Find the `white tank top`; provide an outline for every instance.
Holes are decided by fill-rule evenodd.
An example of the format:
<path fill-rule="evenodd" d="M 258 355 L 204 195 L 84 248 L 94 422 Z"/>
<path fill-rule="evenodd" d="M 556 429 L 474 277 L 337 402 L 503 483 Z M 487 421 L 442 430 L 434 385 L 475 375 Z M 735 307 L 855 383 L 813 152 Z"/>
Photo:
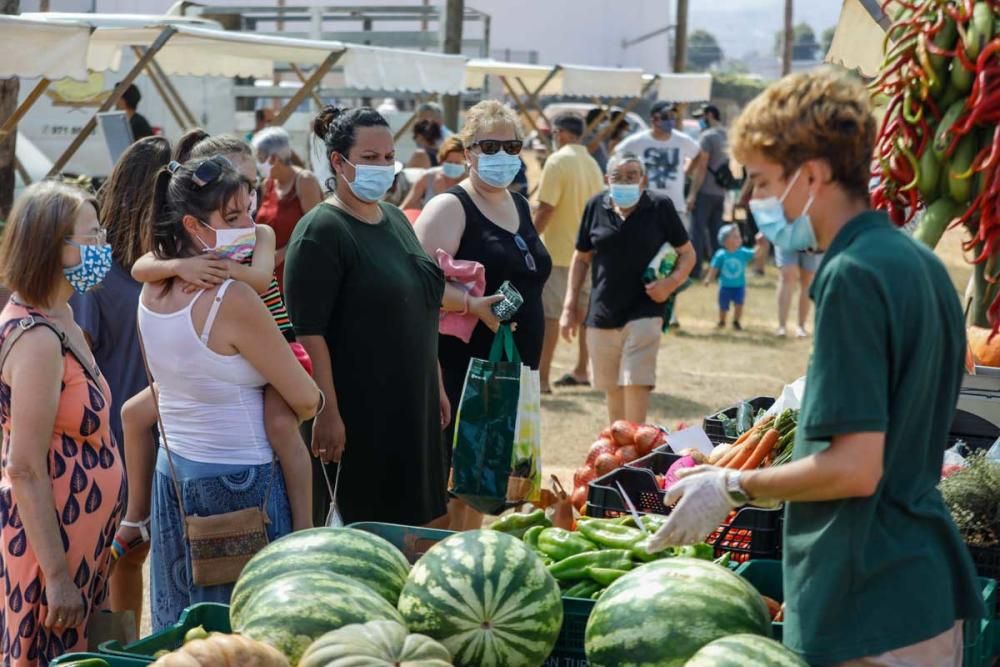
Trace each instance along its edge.
<path fill-rule="evenodd" d="M 205 291 L 197 292 L 189 305 L 182 310 L 167 314 L 153 312 L 139 300 L 138 322 L 143 338 L 152 375 L 158 387 L 159 407 L 170 451 L 191 460 L 208 463 L 257 465 L 270 462 L 273 454 L 265 432 L 263 413 L 263 390 L 267 380 L 241 355 L 222 355 L 211 350 L 207 343 L 220 306 L 227 290 L 233 281 L 229 279 L 218 288 L 200 336 L 196 332 L 191 315 L 192 307 Z"/>

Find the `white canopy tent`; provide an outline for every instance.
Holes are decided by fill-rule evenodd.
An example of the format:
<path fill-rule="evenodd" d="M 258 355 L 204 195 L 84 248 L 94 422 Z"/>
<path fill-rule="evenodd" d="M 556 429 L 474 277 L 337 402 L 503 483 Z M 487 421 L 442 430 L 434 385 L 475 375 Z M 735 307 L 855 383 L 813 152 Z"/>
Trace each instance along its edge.
<path fill-rule="evenodd" d="M 472 89 L 483 88 L 488 76 L 497 76 L 517 106 L 519 111 L 538 136 L 544 138 L 530 112 L 532 108 L 548 124 L 538 99 L 540 95 L 582 96 L 591 98 L 602 111 L 587 129 L 588 134 L 608 114 L 600 98 L 610 98 L 619 102 L 625 98 L 640 98 L 649 89 L 644 86 L 642 70 L 637 68 L 612 68 L 572 65 L 545 66 L 511 63 L 486 59 L 476 59 L 469 62 L 466 67 L 466 86 Z M 511 81 L 517 83 L 521 92 L 516 91 Z"/>
<path fill-rule="evenodd" d="M 438 94 L 459 93 L 464 89 L 465 57 L 397 50 L 327 41 L 299 39 L 217 30 L 212 24 L 168 17 L 82 14 L 56 16 L 79 18 L 90 35 L 85 63 L 93 71 L 115 70 L 121 66 L 123 49 L 131 49 L 139 59 L 98 111 L 110 109 L 142 70 L 146 69 L 181 127 L 196 125 L 195 119 L 169 81 L 168 75 L 272 77 L 275 63 L 290 63 L 303 83 L 272 122 L 280 126 L 315 88 L 334 64 L 341 60 L 347 84 L 357 89 L 392 90 Z M 53 166 L 53 174 L 62 169 L 96 125 L 96 113 Z M 315 68 L 308 78 L 297 68 L 298 64 Z M 45 14 L 41 24 L 54 24 L 53 14 Z"/>
<path fill-rule="evenodd" d="M 4 56 L 0 60 L 0 78 L 14 77 L 55 79 L 70 78 L 83 81 L 87 78 L 86 63 L 91 30 L 88 25 L 77 23 L 34 20 L 18 16 L 0 15 L 0 44 L 4 44 Z"/>
<path fill-rule="evenodd" d="M 707 102 L 711 98 L 712 76 L 706 73 L 661 73 L 657 75 L 645 75 L 644 79 L 648 82 L 655 80 L 658 99 L 677 103 Z"/>

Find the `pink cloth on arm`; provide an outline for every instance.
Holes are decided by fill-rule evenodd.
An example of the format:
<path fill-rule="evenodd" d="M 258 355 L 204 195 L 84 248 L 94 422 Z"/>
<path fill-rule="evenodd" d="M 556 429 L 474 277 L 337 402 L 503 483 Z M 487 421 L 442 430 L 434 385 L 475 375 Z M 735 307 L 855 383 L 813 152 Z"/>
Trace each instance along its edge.
<path fill-rule="evenodd" d="M 484 295 L 486 282 L 485 268 L 481 263 L 468 260 L 457 260 L 442 249 L 437 249 L 436 254 L 436 261 L 445 274 L 445 278 L 448 283 L 467 292 L 470 297 L 479 297 Z M 439 333 L 456 337 L 468 343 L 478 321 L 477 317 L 471 313 L 463 315 L 459 312 L 446 312 L 442 310 L 439 317 Z"/>

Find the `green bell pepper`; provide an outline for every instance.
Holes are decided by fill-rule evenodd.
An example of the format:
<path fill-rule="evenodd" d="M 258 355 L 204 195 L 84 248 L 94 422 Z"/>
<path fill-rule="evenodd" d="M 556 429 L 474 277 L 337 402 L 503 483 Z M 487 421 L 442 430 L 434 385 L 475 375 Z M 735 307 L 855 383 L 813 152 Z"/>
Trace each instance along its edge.
<path fill-rule="evenodd" d="M 579 580 L 588 576 L 587 572 L 588 568 L 600 568 L 624 570 L 630 570 L 633 566 L 630 552 L 623 549 L 611 549 L 607 550 L 583 552 L 560 561 L 549 567 L 549 572 L 558 580 Z"/>
<path fill-rule="evenodd" d="M 627 574 L 627 570 L 604 568 L 592 567 L 587 569 L 587 573 L 592 579 L 603 587 L 606 587 L 622 576 Z"/>
<path fill-rule="evenodd" d="M 583 580 L 577 583 L 563 592 L 563 597 L 570 597 L 574 598 L 589 599 L 595 593 L 601 589 L 602 585 L 591 579 Z"/>
<path fill-rule="evenodd" d="M 650 562 L 661 559 L 676 556 L 676 550 L 672 547 L 668 547 L 655 553 L 648 552 L 648 545 L 652 536 L 646 536 L 630 548 L 631 553 L 636 560 L 643 562 Z"/>
<path fill-rule="evenodd" d="M 600 588 L 599 590 L 594 593 L 590 596 L 592 600 L 598 600 L 602 597 L 606 590 L 606 588 Z"/>
<path fill-rule="evenodd" d="M 729 552 L 725 552 L 722 556 L 714 560 L 713 562 L 718 565 L 728 568 L 731 560 L 731 555 Z"/>
<path fill-rule="evenodd" d="M 675 555 L 679 557 L 684 557 L 708 560 L 715 560 L 714 547 L 711 545 L 702 543 L 691 545 L 686 545 L 679 548 Z"/>
<path fill-rule="evenodd" d="M 598 550 L 598 546 L 579 534 L 559 528 L 545 528 L 537 538 L 537 549 L 557 561 L 561 561 L 571 556 L 585 552 Z"/>
<path fill-rule="evenodd" d="M 601 547 L 612 549 L 630 549 L 645 537 L 645 533 L 636 528 L 615 524 L 599 524 L 595 522 L 586 522 L 578 525 L 578 532 L 592 542 Z"/>
<path fill-rule="evenodd" d="M 530 548 L 538 552 L 538 539 L 540 534 L 547 529 L 544 526 L 538 525 L 529 528 L 525 531 L 522 537 L 523 542 Z"/>
<path fill-rule="evenodd" d="M 519 513 L 515 512 L 500 518 L 490 526 L 490 529 L 505 533 L 520 538 L 521 538 L 529 527 L 538 526 L 548 527 L 552 525 L 550 520 L 545 516 L 545 511 L 540 508 L 530 513 Z"/>

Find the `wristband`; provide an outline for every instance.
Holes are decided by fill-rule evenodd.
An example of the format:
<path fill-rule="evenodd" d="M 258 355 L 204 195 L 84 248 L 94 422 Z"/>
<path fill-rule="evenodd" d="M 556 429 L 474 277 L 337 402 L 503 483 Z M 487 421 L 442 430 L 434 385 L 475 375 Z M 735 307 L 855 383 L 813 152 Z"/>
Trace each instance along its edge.
<path fill-rule="evenodd" d="M 316 412 L 315 416 L 320 415 L 324 410 L 326 406 L 326 398 L 325 393 L 321 390 L 319 390 L 320 398 L 319 402 L 319 406 Z"/>

